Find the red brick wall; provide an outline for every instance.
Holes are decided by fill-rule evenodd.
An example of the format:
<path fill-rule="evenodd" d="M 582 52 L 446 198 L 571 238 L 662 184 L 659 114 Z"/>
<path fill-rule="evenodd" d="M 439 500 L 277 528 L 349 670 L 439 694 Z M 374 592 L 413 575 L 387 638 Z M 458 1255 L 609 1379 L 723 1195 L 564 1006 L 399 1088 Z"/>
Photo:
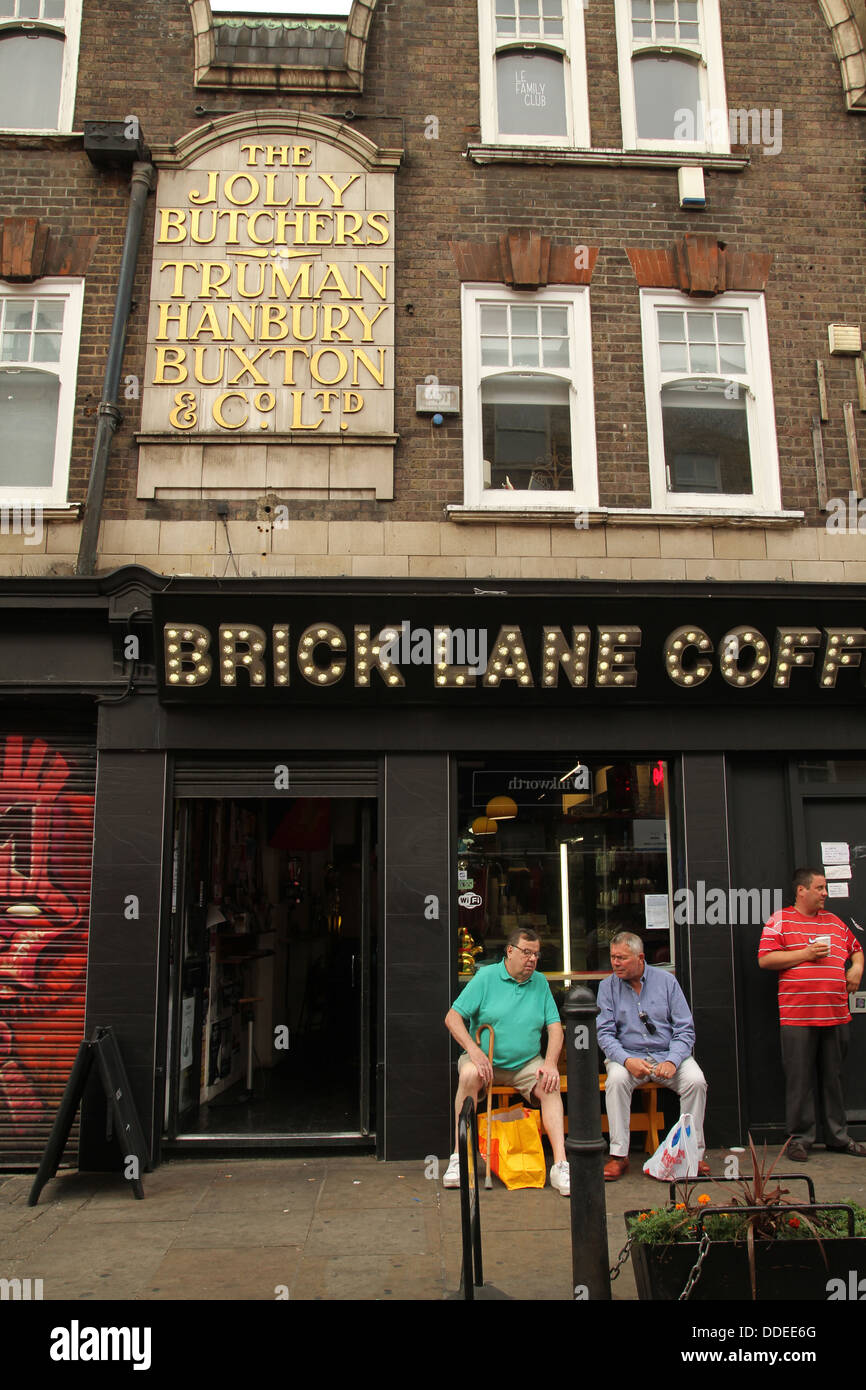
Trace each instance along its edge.
<path fill-rule="evenodd" d="M 172 140 L 203 122 L 196 105 L 218 112 L 278 106 L 341 115 L 349 104 L 360 114 L 359 129 L 386 144 L 405 139 L 406 161 L 397 176 L 396 458 L 394 502 L 292 503 L 294 517 L 435 520 L 463 497 L 462 422 L 455 416 L 438 429 L 414 413 L 414 387 L 432 372 L 448 384 L 461 384 L 459 279 L 448 240 L 495 241 L 509 227 L 536 227 L 560 246 L 584 243 L 601 247 L 592 285 L 593 359 L 600 493 L 603 505 L 649 505 L 638 289 L 624 247 L 665 247 L 688 231 L 714 234 L 739 251 L 773 251 L 767 298 L 784 506 L 804 509 L 811 524 L 818 523 L 810 427 L 817 405 L 815 358 L 826 362 L 831 415 L 824 439 L 830 494 L 843 496 L 850 486 L 841 402 L 857 398 L 852 361 L 828 357 L 826 327 L 831 321 L 861 322 L 864 231 L 861 118 L 847 113 L 829 32 L 816 0 L 724 0 L 722 7 L 728 101 L 731 106 L 782 108 L 783 151 L 772 158 L 753 148 L 751 167 L 743 173 L 707 172 L 708 210 L 688 215 L 677 207 L 676 171 L 614 167 L 475 166 L 463 156 L 468 141 L 479 137 L 477 8 L 474 0 L 382 0 L 370 36 L 365 94 L 358 99 L 194 89 L 192 29 L 185 0 L 134 0 L 120 9 L 106 0 L 89 0 L 84 8 L 76 122 L 138 114 L 146 141 Z M 70 498 L 84 499 L 127 207 L 128 184 L 122 175 L 99 172 L 70 144 L 6 136 L 0 168 L 0 205 L 7 214 L 36 213 L 62 234 L 99 231 L 100 241 L 87 279 Z M 613 0 L 594 0 L 585 11 L 593 145 L 615 147 L 621 143 Z M 129 402 L 112 450 L 105 517 L 211 518 L 214 503 L 146 503 L 135 500 L 137 402 Z M 143 377 L 153 199 L 143 237 L 124 371 Z M 424 138 L 427 115 L 439 117 L 439 140 Z M 231 503 L 232 516 L 253 517 L 253 503 Z"/>

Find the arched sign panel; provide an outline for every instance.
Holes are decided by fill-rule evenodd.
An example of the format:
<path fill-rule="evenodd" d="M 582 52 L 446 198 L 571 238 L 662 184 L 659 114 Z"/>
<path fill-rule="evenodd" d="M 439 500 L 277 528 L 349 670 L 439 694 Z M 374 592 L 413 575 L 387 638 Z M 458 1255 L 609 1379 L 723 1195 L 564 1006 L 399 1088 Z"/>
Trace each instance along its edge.
<path fill-rule="evenodd" d="M 212 496 L 214 487 L 249 488 L 250 495 L 297 490 L 302 473 L 298 449 L 324 444 L 339 451 L 302 456 L 308 478 L 317 458 L 333 465 L 317 488 L 353 469 L 353 445 L 394 447 L 394 168 L 400 153 L 380 152 L 368 139 L 325 118 L 273 116 L 266 122 L 246 116 L 220 121 L 180 145 L 160 169 L 154 235 L 139 495 L 169 497 L 177 488 Z M 255 455 L 228 452 L 233 440 L 255 449 Z M 376 495 L 388 495 L 381 468 L 374 483 Z M 369 458 L 354 449 L 354 461 L 364 467 Z M 357 476 L 342 486 L 365 486 Z"/>

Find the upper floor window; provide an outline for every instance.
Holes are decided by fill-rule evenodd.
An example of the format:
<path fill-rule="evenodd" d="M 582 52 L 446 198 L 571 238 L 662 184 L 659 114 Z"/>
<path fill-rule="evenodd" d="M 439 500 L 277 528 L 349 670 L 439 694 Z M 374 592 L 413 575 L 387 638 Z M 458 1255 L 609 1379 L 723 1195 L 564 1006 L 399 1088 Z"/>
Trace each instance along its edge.
<path fill-rule="evenodd" d="M 641 292 L 648 431 L 653 506 L 661 511 L 697 507 L 707 511 L 721 508 L 761 511 L 779 510 L 781 505 L 773 398 L 764 303 L 762 294 L 724 294 L 707 304 L 675 291 L 645 290 Z"/>
<path fill-rule="evenodd" d="M 556 146 L 589 146 L 589 127 L 582 0 L 479 0 L 482 138 L 485 143 L 536 144 Z"/>
<path fill-rule="evenodd" d="M 66 501 L 73 421 L 79 337 L 83 298 L 83 282 L 64 278 L 41 280 L 24 288 L 0 282 L 0 500 L 59 504 Z"/>
<path fill-rule="evenodd" d="M 72 131 L 80 20 L 80 0 L 0 0 L 0 129 L 30 131 Z"/>
<path fill-rule="evenodd" d="M 503 286 L 463 286 L 464 428 L 465 487 L 466 505 L 521 509 L 589 507 L 597 505 L 597 487 L 588 288 L 548 288 L 532 292 L 510 291 Z"/>
<path fill-rule="evenodd" d="M 730 153 L 730 143 L 722 52 L 719 0 L 616 0 L 617 33 L 624 149 L 657 149 L 679 147 L 696 152 Z"/>

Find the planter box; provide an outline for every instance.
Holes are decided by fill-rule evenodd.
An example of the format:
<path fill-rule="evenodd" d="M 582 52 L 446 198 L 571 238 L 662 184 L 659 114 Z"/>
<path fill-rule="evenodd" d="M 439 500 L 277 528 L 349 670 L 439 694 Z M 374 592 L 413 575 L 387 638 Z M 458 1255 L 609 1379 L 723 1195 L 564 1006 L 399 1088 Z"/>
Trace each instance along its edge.
<path fill-rule="evenodd" d="M 839 1277 L 848 1288 L 850 1271 L 856 1271 L 859 1280 L 866 1274 L 866 1240 L 845 1238 L 823 1241 L 827 1265 L 816 1242 L 808 1240 L 758 1243 L 756 1247 L 757 1300 L 826 1301 L 828 1297 L 827 1284 L 830 1279 Z M 697 1242 L 667 1246 L 633 1245 L 631 1251 L 639 1300 L 677 1301 L 698 1256 Z M 712 1243 L 703 1264 L 701 1276 L 691 1295 L 691 1301 L 752 1301 L 747 1251 L 744 1246 L 723 1242 Z"/>
<path fill-rule="evenodd" d="M 857 1275 L 854 1284 L 866 1275 L 866 1238 L 847 1237 L 814 1239 L 755 1242 L 756 1291 L 758 1300 L 827 1301 L 829 1280 L 841 1279 L 848 1290 L 852 1270 Z M 699 1246 L 697 1241 L 667 1245 L 643 1244 L 635 1241 L 630 1249 L 639 1300 L 677 1301 L 696 1262 Z M 691 1301 L 752 1301 L 752 1292 L 746 1244 L 720 1241 L 711 1243 L 703 1263 L 701 1275 L 691 1294 Z M 638 1211 L 626 1212 L 626 1219 L 636 1216 Z"/>

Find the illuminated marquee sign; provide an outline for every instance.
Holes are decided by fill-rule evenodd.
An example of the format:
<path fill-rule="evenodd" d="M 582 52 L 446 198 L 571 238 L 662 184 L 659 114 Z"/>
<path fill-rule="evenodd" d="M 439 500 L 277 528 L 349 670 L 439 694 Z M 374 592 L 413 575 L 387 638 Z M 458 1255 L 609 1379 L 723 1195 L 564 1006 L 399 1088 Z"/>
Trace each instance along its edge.
<path fill-rule="evenodd" d="M 497 603 L 488 598 L 370 597 L 280 598 L 272 594 L 248 597 L 154 597 L 160 689 L 163 700 L 356 704 L 406 703 L 552 706 L 618 701 L 625 703 L 793 703 L 860 702 L 865 696 L 866 628 L 856 621 L 863 607 L 855 602 L 730 600 L 715 604 L 705 599 L 692 606 L 701 621 L 681 621 L 686 600 L 662 597 L 642 604 L 633 598 L 569 600 L 523 596 Z M 752 621 L 736 621 L 749 608 Z"/>
<path fill-rule="evenodd" d="M 372 172 L 359 141 L 358 157 L 322 138 L 284 131 L 264 133 L 254 130 L 205 149 L 181 168 L 161 169 L 158 185 L 142 427 L 144 434 L 174 434 L 178 439 L 220 434 L 226 439 L 318 436 L 387 435 L 393 431 L 394 317 L 393 173 Z"/>

